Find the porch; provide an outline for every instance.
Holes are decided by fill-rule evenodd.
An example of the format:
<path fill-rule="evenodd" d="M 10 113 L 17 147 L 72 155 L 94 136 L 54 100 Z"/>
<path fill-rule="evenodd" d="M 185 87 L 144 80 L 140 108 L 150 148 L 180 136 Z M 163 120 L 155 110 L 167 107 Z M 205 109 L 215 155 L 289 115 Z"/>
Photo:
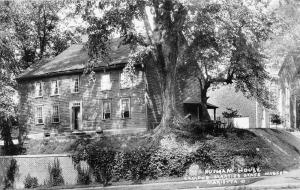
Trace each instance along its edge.
<path fill-rule="evenodd" d="M 192 121 L 202 121 L 201 117 L 202 119 L 203 110 L 201 101 L 195 98 L 188 97 L 184 102 L 183 100 L 183 106 L 184 114 L 186 119 L 190 119 Z M 218 107 L 210 103 L 207 103 L 207 109 L 209 110 L 213 110 L 213 116 L 212 120 L 215 121 L 216 121 L 216 111 Z"/>

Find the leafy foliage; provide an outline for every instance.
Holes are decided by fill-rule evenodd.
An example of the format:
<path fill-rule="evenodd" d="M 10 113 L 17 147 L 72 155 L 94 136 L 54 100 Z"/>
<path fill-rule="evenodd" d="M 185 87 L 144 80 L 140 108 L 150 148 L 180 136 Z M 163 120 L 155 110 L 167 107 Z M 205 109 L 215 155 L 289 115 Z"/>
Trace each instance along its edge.
<path fill-rule="evenodd" d="M 186 50 L 187 56 L 187 63 L 199 66 L 200 72 L 198 78 L 200 83 L 200 87 L 205 94 L 202 100 L 205 104 L 207 89 L 214 85 L 223 84 L 235 84 L 236 89 L 242 91 L 246 97 L 255 97 L 259 102 L 268 107 L 272 103 L 268 99 L 269 92 L 266 86 L 266 82 L 269 77 L 265 69 L 265 60 L 266 56 L 263 51 L 262 47 L 262 43 L 269 39 L 272 32 L 272 26 L 276 21 L 275 17 L 271 14 L 266 12 L 258 1 L 241 2 L 241 1 L 217 1 L 205 3 L 201 6 L 197 6 L 191 14 L 194 17 L 190 17 L 188 26 L 193 26 L 193 29 L 187 28 L 188 38 L 188 46 Z"/>
<path fill-rule="evenodd" d="M 16 175 L 19 169 L 18 164 L 17 166 L 17 161 L 15 159 L 11 159 L 10 164 L 7 171 L 6 176 L 4 179 L 4 189 L 8 189 L 12 188 L 13 190 Z"/>
<path fill-rule="evenodd" d="M 80 166 L 82 165 L 78 164 L 76 168 L 76 169 L 78 173 L 77 184 L 86 185 L 90 184 L 92 181 L 91 175 L 90 173 L 90 169 L 88 168 L 84 168 Z"/>
<path fill-rule="evenodd" d="M 29 173 L 25 178 L 24 183 L 25 190 L 26 189 L 37 188 L 39 186 L 38 181 L 39 180 L 35 177 L 31 177 Z"/>
<path fill-rule="evenodd" d="M 64 185 L 64 179 L 62 175 L 62 169 L 61 169 L 59 160 L 56 158 L 53 163 L 54 164 L 49 163 L 48 167 L 49 179 L 45 181 L 45 185 L 50 186 L 48 187 Z"/>
<path fill-rule="evenodd" d="M 168 176 L 175 176 L 179 177 L 183 175 L 185 172 L 187 168 L 192 162 L 191 155 L 194 150 L 192 149 L 196 149 L 196 144 L 194 147 L 184 142 L 181 143 L 176 141 L 175 135 L 171 135 L 166 137 L 161 141 L 161 146 L 151 157 L 151 166 L 154 171 L 155 171 L 155 175 L 153 175 L 157 177 Z"/>
<path fill-rule="evenodd" d="M 136 147 L 136 148 L 125 150 L 127 149 L 123 150 L 117 152 L 114 160 L 113 172 L 114 180 L 119 181 L 117 180 L 123 179 L 130 180 L 136 183 L 138 183 L 147 178 L 147 177 L 152 175 L 150 167 L 150 159 L 153 151 L 147 148 L 143 147 Z"/>
<path fill-rule="evenodd" d="M 18 121 L 16 117 L 10 116 L 4 117 L 6 116 L 0 116 L 0 139 L 4 141 L 4 146 L 2 147 L 4 156 L 5 155 L 15 155 L 20 154 L 24 151 L 21 145 L 16 145 L 13 143 L 12 136 L 12 130 L 17 128 L 18 124 Z"/>
<path fill-rule="evenodd" d="M 283 123 L 282 119 L 281 118 L 278 114 L 272 114 L 271 117 L 271 122 L 274 124 L 278 125 Z"/>
<path fill-rule="evenodd" d="M 109 138 L 105 138 L 100 141 L 78 147 L 78 149 L 77 153 L 73 157 L 74 162 L 78 164 L 81 160 L 86 161 L 90 167 L 96 181 L 105 185 L 108 185 L 109 182 L 112 178 L 112 173 L 114 162 L 114 158 L 116 154 L 116 150 L 117 146 L 115 141 L 114 143 L 113 140 Z"/>
<path fill-rule="evenodd" d="M 273 24 L 278 20 L 269 12 L 261 1 L 252 0 L 245 2 L 224 0 L 220 1 L 195 1 L 187 2 L 166 0 L 144 1 L 108 1 L 81 3 L 77 4 L 78 12 L 83 12 L 83 17 L 89 24 L 88 30 L 89 37 L 88 46 L 91 66 L 101 61 L 106 62 L 110 61 L 109 46 L 112 36 L 122 38 L 121 45 L 128 44 L 132 51 L 130 56 L 136 58 L 132 60 L 141 60 L 150 55 L 157 63 L 158 76 L 161 80 L 163 100 L 163 117 L 172 117 L 177 114 L 174 104 L 175 100 L 174 95 L 178 67 L 195 67 L 198 71 L 199 87 L 202 91 L 202 101 L 205 105 L 207 100 L 206 94 L 209 87 L 222 83 L 234 83 L 237 90 L 241 91 L 248 97 L 254 97 L 265 106 L 270 107 L 266 85 L 268 74 L 265 70 L 265 55 L 262 50 L 262 43 L 269 39 L 273 29 Z M 100 11 L 99 15 L 94 14 L 95 10 Z M 130 72 L 128 68 L 125 72 Z M 168 118 L 167 121 L 172 121 Z"/>
<path fill-rule="evenodd" d="M 239 117 L 242 116 L 238 114 L 238 110 L 234 110 L 233 108 L 226 108 L 226 111 L 222 112 L 223 117 L 226 118 L 230 118 Z"/>
<path fill-rule="evenodd" d="M 0 93 L 0 116 L 5 115 L 5 117 L 16 116 L 18 115 L 16 103 L 18 86 L 15 80 L 16 76 L 32 65 L 38 63 L 41 59 L 50 57 L 56 55 L 64 50 L 72 43 L 81 41 L 79 34 L 85 31 L 80 27 L 71 30 L 64 21 L 73 16 L 68 16 L 62 17 L 61 12 L 67 12 L 69 3 L 58 1 L 45 1 L 47 0 L 37 1 L 31 0 L 26 2 L 20 1 L 2 1 L 0 5 L 0 84 L 1 88 Z M 24 126 L 19 126 L 20 136 L 25 135 L 27 129 L 23 129 Z M 19 140 L 24 139 L 20 137 Z"/>

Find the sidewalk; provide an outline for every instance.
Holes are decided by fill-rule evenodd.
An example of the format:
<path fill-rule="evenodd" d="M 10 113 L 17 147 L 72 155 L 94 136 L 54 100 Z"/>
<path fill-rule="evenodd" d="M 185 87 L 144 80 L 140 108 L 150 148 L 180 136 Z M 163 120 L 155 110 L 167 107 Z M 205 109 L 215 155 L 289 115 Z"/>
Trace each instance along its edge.
<path fill-rule="evenodd" d="M 229 184 L 223 186 L 221 185 L 208 185 L 207 180 L 195 181 L 177 181 L 169 182 L 151 183 L 145 184 L 127 185 L 109 186 L 105 187 L 97 186 L 83 186 L 63 187 L 58 187 L 58 189 L 79 190 L 97 189 L 102 190 L 177 190 L 215 190 L 213 189 L 219 190 L 223 189 L 228 190 L 250 190 L 273 189 L 300 189 L 300 181 L 297 179 L 288 180 L 286 181 L 282 180 L 276 181 L 278 176 L 274 177 L 268 177 L 260 181 L 257 181 L 261 179 L 257 178 L 238 179 L 241 180 L 246 180 L 245 185 L 233 186 Z M 295 174 L 294 173 L 289 175 Z"/>
<path fill-rule="evenodd" d="M 248 185 L 249 187 L 254 186 L 262 186 L 275 185 L 273 186 L 280 185 L 288 185 L 292 184 L 296 185 L 300 187 L 300 168 L 293 170 L 289 172 L 279 176 L 275 176 L 269 177 L 265 179 L 254 183 L 250 185 Z"/>

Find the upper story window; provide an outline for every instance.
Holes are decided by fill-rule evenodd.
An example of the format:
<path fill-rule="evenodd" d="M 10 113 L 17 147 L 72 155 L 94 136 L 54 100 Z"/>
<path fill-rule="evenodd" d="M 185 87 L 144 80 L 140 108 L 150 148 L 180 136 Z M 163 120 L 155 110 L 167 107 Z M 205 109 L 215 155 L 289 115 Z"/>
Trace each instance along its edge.
<path fill-rule="evenodd" d="M 72 80 L 71 92 L 74 93 L 78 93 L 79 91 L 79 77 L 77 77 Z"/>
<path fill-rule="evenodd" d="M 130 118 L 130 113 L 131 115 L 130 110 L 130 99 L 128 98 L 122 98 L 121 101 L 121 118 Z"/>
<path fill-rule="evenodd" d="M 43 90 L 42 85 L 43 87 L 42 82 L 37 82 L 35 85 L 35 96 L 38 97 L 42 97 L 43 95 Z"/>
<path fill-rule="evenodd" d="M 103 119 L 110 119 L 111 117 L 111 101 L 105 100 L 107 101 L 103 101 Z"/>
<path fill-rule="evenodd" d="M 36 124 L 44 124 L 43 113 L 43 106 L 37 106 L 36 109 Z"/>
<path fill-rule="evenodd" d="M 110 74 L 102 74 L 101 77 L 100 83 L 101 87 L 100 85 L 101 90 L 111 90 L 112 82 L 111 84 Z"/>
<path fill-rule="evenodd" d="M 51 95 L 59 95 L 59 81 L 57 80 L 55 80 L 51 82 Z"/>
<path fill-rule="evenodd" d="M 59 123 L 60 122 L 59 113 L 59 106 L 57 105 L 53 105 L 52 112 L 52 123 Z"/>

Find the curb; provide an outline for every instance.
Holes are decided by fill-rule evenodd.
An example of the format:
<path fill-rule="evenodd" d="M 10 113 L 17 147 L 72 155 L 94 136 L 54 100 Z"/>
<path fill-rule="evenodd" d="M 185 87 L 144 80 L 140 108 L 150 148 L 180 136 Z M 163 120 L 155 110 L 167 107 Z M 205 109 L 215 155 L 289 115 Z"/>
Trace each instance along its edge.
<path fill-rule="evenodd" d="M 194 187 L 178 187 L 180 186 L 178 182 L 174 182 L 172 183 L 154 183 L 150 184 L 132 185 L 109 186 L 107 187 L 96 186 L 92 187 L 81 187 L 75 188 L 77 187 L 63 189 L 66 190 L 86 190 L 91 189 L 91 190 L 95 189 L 104 190 L 171 190 L 175 189 L 182 190 L 213 190 L 222 190 L 220 189 L 229 190 L 254 190 L 285 189 L 293 189 L 300 188 L 300 183 L 279 184 L 273 185 L 249 185 L 233 186 L 203 187 L 199 187 L 195 185 Z"/>

